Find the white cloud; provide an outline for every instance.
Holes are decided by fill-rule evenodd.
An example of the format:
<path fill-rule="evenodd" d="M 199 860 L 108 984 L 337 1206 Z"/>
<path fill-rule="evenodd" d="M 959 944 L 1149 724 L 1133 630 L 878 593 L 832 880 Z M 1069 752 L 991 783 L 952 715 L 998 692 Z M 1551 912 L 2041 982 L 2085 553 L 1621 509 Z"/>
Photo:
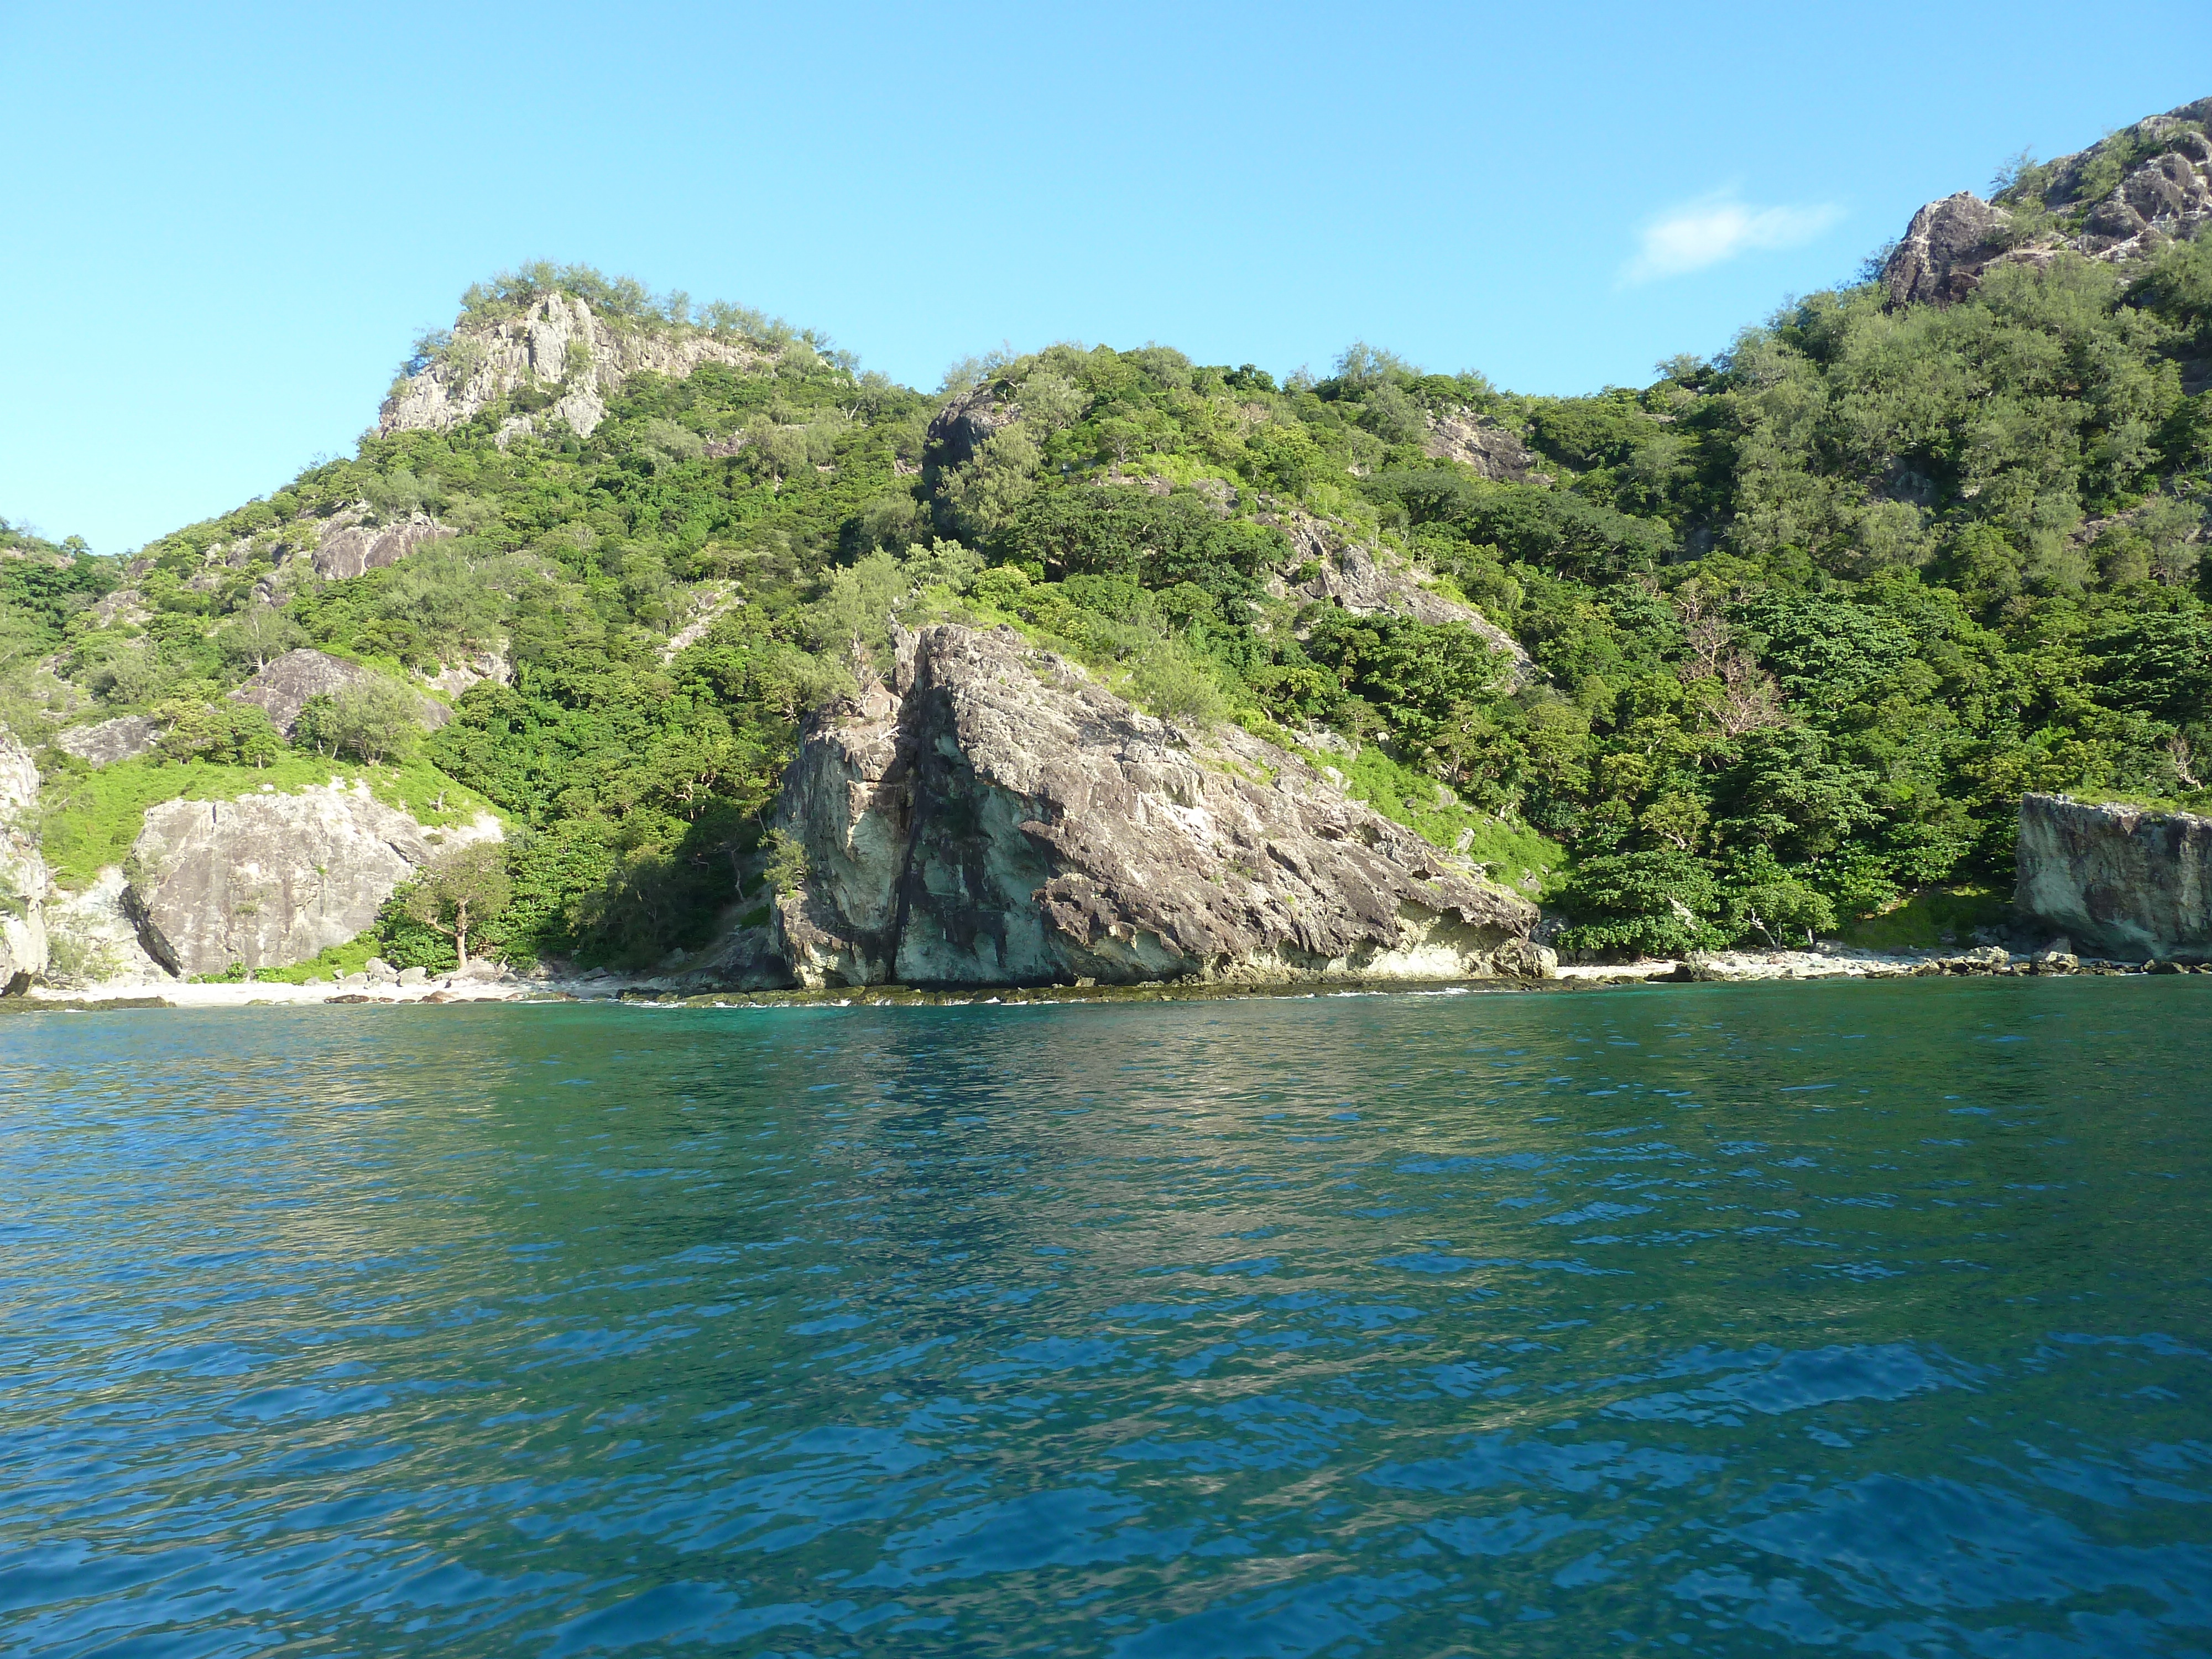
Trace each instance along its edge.
<path fill-rule="evenodd" d="M 1809 242 L 1843 217 L 1844 209 L 1833 204 L 1757 208 L 1744 204 L 1724 193 L 1688 204 L 1662 214 L 1642 230 L 1638 254 L 1622 269 L 1621 282 L 1632 284 L 1701 270 L 1747 252 L 1791 248 Z"/>

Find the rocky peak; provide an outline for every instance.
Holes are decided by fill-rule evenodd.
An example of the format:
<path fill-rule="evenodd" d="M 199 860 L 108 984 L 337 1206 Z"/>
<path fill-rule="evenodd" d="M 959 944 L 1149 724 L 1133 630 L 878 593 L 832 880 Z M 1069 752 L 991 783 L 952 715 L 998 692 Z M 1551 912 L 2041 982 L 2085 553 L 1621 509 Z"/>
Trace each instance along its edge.
<path fill-rule="evenodd" d="M 1921 207 L 1885 264 L 1881 276 L 1893 306 L 1953 303 L 1973 292 L 1987 269 L 2001 262 L 2042 264 L 2066 250 L 2111 263 L 2147 255 L 2162 242 L 2197 235 L 2212 216 L 2212 97 L 2136 123 L 2081 152 L 2027 169 L 1992 203 L 1965 191 Z"/>
<path fill-rule="evenodd" d="M 550 422 L 563 422 L 580 436 L 588 436 L 606 414 L 605 396 L 635 373 L 649 372 L 684 379 L 703 362 L 718 362 L 756 373 L 773 362 L 767 351 L 751 342 L 650 324 L 616 324 L 598 316 L 583 299 L 556 291 L 536 299 L 520 317 L 489 322 L 463 322 L 437 360 L 394 388 L 380 411 L 379 434 L 409 429 L 442 429 L 467 421 L 521 388 L 562 393 L 539 413 L 513 416 L 501 424 L 501 444 Z"/>

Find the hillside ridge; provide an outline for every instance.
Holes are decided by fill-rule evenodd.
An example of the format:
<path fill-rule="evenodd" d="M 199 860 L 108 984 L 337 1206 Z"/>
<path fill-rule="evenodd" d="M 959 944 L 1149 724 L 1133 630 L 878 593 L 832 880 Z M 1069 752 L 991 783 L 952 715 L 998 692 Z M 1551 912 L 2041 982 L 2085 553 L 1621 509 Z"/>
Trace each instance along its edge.
<path fill-rule="evenodd" d="M 1567 954 L 1618 957 L 1790 944 L 2004 907 L 2025 793 L 2122 796 L 2204 810 L 2212 702 L 2212 605 L 2203 549 L 2212 471 L 2212 245 L 2203 204 L 2209 105 L 2200 100 L 1975 196 L 1931 204 L 1878 278 L 1791 301 L 1713 358 L 1670 358 L 1650 383 L 1574 398 L 1523 396 L 1355 343 L 1321 377 L 1195 362 L 1170 348 L 1061 345 L 966 363 L 931 395 L 865 372 L 818 335 L 573 267 L 532 266 L 471 289 L 453 328 L 423 336 L 355 454 L 310 467 L 271 495 L 113 559 L 0 526 L 0 720 L 15 734 L 1 873 L 10 957 L 59 982 L 90 975 L 143 889 L 131 855 L 163 801 L 296 796 L 343 773 L 424 827 L 420 859 L 386 870 L 369 927 L 338 953 L 433 968 L 458 953 L 434 902 L 447 828 L 489 809 L 503 826 L 479 942 L 514 959 L 758 974 L 778 917 L 836 855 L 788 795 L 820 720 L 891 682 L 904 639 L 947 627 L 1071 666 L 1106 698 L 1255 772 L 1299 769 L 1476 883 L 1543 903 L 1539 938 Z M 983 848 L 988 794 L 962 787 L 903 834 Z M 1239 953 L 1163 948 L 1159 958 L 1217 973 Z M 1046 836 L 1042 895 L 1077 854 Z"/>

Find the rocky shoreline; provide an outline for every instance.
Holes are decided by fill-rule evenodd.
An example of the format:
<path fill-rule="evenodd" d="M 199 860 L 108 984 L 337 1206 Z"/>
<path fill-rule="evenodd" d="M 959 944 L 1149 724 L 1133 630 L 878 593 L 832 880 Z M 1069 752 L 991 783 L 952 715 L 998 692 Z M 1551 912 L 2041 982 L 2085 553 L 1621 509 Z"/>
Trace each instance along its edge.
<path fill-rule="evenodd" d="M 1950 952 L 1874 952 L 1833 946 L 1800 951 L 1725 951 L 1686 960 L 1658 959 L 1613 964 L 1563 964 L 1545 979 L 1408 979 L 1404 977 L 1222 981 L 1194 978 L 1124 985 L 920 988 L 898 984 L 750 990 L 705 983 L 696 975 L 527 973 L 479 963 L 465 974 L 431 976 L 417 969 L 349 975 L 341 981 L 305 984 L 248 982 L 110 984 L 94 993 L 42 987 L 0 1000 L 0 1012 L 88 1012 L 131 1009 L 592 1003 L 701 1007 L 1014 1006 L 1398 994 L 1458 994 L 1606 989 L 1630 986 L 1950 977 L 2031 977 L 2212 974 L 2212 962 L 2118 961 L 2051 950 L 2024 954 L 1991 946 Z"/>

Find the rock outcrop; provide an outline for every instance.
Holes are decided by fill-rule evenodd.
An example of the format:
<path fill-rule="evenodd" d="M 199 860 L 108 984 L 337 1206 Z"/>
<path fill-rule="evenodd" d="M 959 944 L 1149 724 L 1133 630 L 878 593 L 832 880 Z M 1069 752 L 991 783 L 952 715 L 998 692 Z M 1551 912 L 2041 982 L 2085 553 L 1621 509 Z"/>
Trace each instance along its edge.
<path fill-rule="evenodd" d="M 2185 813 L 2160 813 L 2126 805 L 2080 803 L 2062 796 L 2030 794 L 2022 801 L 2018 836 L 2015 907 L 2086 949 L 2128 960 L 2212 957 L 2212 819 Z"/>
<path fill-rule="evenodd" d="M 258 793 L 224 801 L 174 800 L 149 808 L 132 851 L 126 913 L 135 908 L 137 933 L 149 955 L 169 971 L 188 976 L 223 972 L 234 963 L 257 969 L 301 962 L 366 930 L 392 891 L 441 846 L 500 836 L 497 822 L 484 815 L 470 826 L 430 832 L 407 813 L 375 801 L 366 785 L 311 787 L 295 793 Z"/>
<path fill-rule="evenodd" d="M 1920 303 L 1948 304 L 1964 299 L 1978 287 L 1983 270 L 2008 250 L 2005 238 L 2012 216 L 1966 191 L 1924 205 L 1916 212 L 1905 235 L 1886 260 L 1881 277 L 1893 306 Z"/>
<path fill-rule="evenodd" d="M 69 728 L 54 734 L 52 744 L 99 767 L 149 753 L 168 730 L 162 722 L 149 714 L 121 715 L 91 725 Z"/>
<path fill-rule="evenodd" d="M 392 565 L 422 547 L 458 534 L 455 530 L 420 512 L 400 522 L 385 526 L 367 526 L 359 521 L 367 515 L 362 508 L 356 508 L 335 516 L 321 528 L 311 559 L 317 574 L 330 580 L 349 579 Z"/>
<path fill-rule="evenodd" d="M 2212 97 L 2140 121 L 2087 149 L 2038 169 L 2038 181 L 1988 202 L 1964 191 L 1921 207 L 1886 262 L 1881 276 L 1893 305 L 1953 303 L 1973 292 L 1990 267 L 2003 262 L 2044 264 L 2064 250 L 2112 263 L 2143 255 L 2161 242 L 2197 235 L 2212 218 Z M 2055 216 L 2057 228 L 2044 231 L 2021 222 L 2016 208 L 2037 205 Z M 2033 201 L 2020 196 L 2032 187 Z"/>
<path fill-rule="evenodd" d="M 988 380 L 951 401 L 933 417 L 927 429 L 922 462 L 931 471 L 960 465 L 973 459 L 992 434 L 1021 417 L 1019 404 L 1002 401 L 1000 389 L 995 381 Z"/>
<path fill-rule="evenodd" d="M 270 662 L 231 694 L 235 699 L 261 707 L 289 740 L 307 700 L 318 695 L 334 694 L 349 687 L 382 678 L 363 665 L 307 647 L 288 652 Z M 452 709 L 434 699 L 417 695 L 417 720 L 434 731 L 451 720 Z"/>
<path fill-rule="evenodd" d="M 777 823 L 805 849 L 806 874 L 775 906 L 775 945 L 801 984 L 1018 984 L 1353 976 L 1434 978 L 1547 972 L 1550 956 L 1527 941 L 1537 909 L 1338 791 L 1304 762 L 1232 727 L 1199 739 L 1138 712 L 1066 660 L 1029 647 L 1018 635 L 944 624 L 902 638 L 892 681 L 810 719 L 782 788 Z"/>
<path fill-rule="evenodd" d="M 1528 482 L 1537 465 L 1537 458 L 1516 434 L 1488 422 L 1462 410 L 1444 416 L 1427 416 L 1428 435 L 1424 443 L 1425 453 L 1432 458 L 1462 462 L 1494 481 L 1516 483 Z"/>
<path fill-rule="evenodd" d="M 1269 587 L 1277 596 L 1332 601 L 1352 615 L 1396 614 L 1430 624 L 1455 623 L 1468 627 L 1504 658 L 1504 671 L 1517 686 L 1534 679 L 1537 672 L 1528 653 L 1512 636 L 1472 606 L 1437 592 L 1407 561 L 1382 548 L 1350 540 L 1328 523 L 1292 507 L 1267 520 L 1283 531 L 1293 548 L 1293 564 L 1270 581 Z"/>
<path fill-rule="evenodd" d="M 615 321 L 598 317 L 581 298 L 555 292 L 538 298 L 518 318 L 491 323 L 464 323 L 441 358 L 397 386 L 381 408 L 378 429 L 381 435 L 409 429 L 442 429 L 465 422 L 520 388 L 561 389 L 562 395 L 536 414 L 512 416 L 501 426 L 501 442 L 556 421 L 586 438 L 605 416 L 605 396 L 632 375 L 645 371 L 682 379 L 704 362 L 721 362 L 745 372 L 757 372 L 772 361 L 761 347 L 749 341 L 720 338 L 702 331 Z"/>
<path fill-rule="evenodd" d="M 143 904 L 120 866 L 102 866 L 88 885 L 77 891 L 58 891 L 49 898 L 45 915 L 52 952 L 46 978 L 49 984 L 82 986 L 166 982 L 175 978 L 173 961 L 162 961 L 148 946 L 166 951 L 166 942 L 148 932 Z"/>
<path fill-rule="evenodd" d="M 40 775 L 28 750 L 6 727 L 0 727 L 0 994 L 20 994 L 47 969 L 50 949 L 44 914 L 52 884 L 35 836 L 35 817 L 40 791 Z"/>

